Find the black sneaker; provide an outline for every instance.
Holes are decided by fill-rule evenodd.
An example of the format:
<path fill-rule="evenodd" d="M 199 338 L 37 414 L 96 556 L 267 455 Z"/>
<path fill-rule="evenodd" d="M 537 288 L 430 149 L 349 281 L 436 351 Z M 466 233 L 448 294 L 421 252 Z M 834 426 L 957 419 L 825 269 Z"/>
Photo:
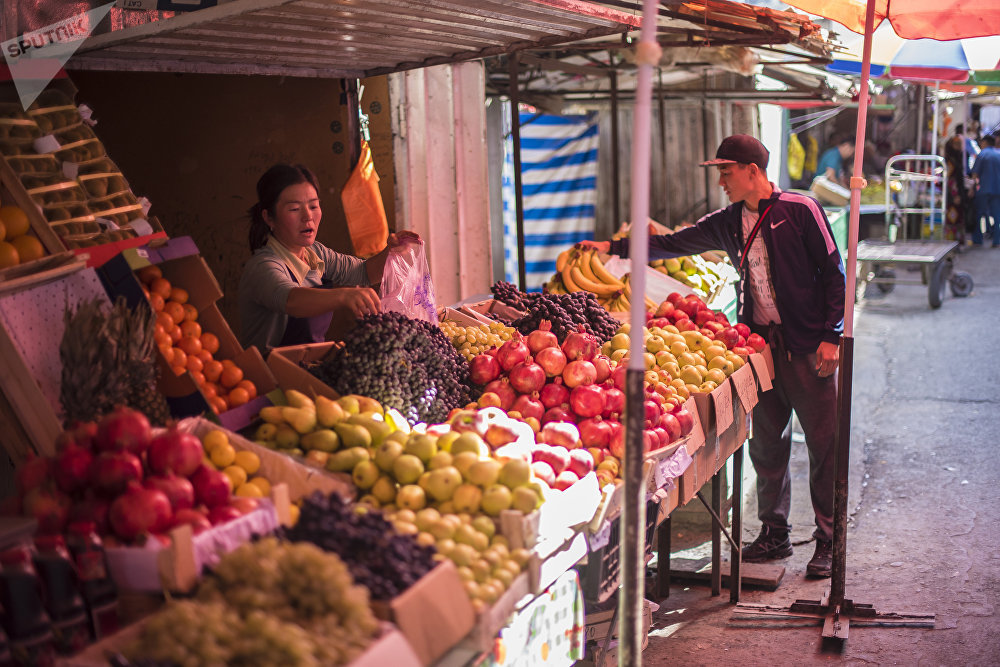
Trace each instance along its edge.
<path fill-rule="evenodd" d="M 832 542 L 816 539 L 816 548 L 813 556 L 807 565 L 806 571 L 808 576 L 818 578 L 826 578 L 831 576 L 832 568 Z"/>
<path fill-rule="evenodd" d="M 759 535 L 753 542 L 742 549 L 742 561 L 750 563 L 755 563 L 788 557 L 792 555 L 793 551 L 792 545 L 787 531 L 779 531 L 764 525 Z"/>

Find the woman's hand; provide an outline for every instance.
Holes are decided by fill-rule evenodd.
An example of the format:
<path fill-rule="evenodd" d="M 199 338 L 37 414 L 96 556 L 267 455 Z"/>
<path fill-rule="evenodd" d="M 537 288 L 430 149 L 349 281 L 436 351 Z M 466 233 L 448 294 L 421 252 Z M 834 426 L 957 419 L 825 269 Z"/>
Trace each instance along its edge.
<path fill-rule="evenodd" d="M 389 235 L 388 240 L 388 247 L 391 248 L 399 246 L 409 242 L 423 243 L 418 234 L 412 231 L 406 230 L 402 230 L 400 231 Z"/>
<path fill-rule="evenodd" d="M 380 310 L 380 299 L 374 290 L 369 287 L 343 287 L 334 289 L 339 307 L 347 309 L 358 319 L 368 315 L 377 314 Z"/>

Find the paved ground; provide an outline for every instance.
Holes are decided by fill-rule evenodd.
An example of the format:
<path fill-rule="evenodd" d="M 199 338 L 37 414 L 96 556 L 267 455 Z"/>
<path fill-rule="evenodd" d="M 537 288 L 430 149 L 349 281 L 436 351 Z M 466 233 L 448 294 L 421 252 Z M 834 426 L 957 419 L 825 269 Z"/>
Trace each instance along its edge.
<path fill-rule="evenodd" d="M 1000 665 L 1000 620 L 996 608 L 1000 578 L 1000 531 L 998 437 L 1000 422 L 1000 360 L 997 356 L 997 333 L 1000 326 L 1000 249 L 971 249 L 957 258 L 957 267 L 974 275 L 976 291 L 967 299 L 948 298 L 938 311 L 928 308 L 926 287 L 902 284 L 884 298 L 866 300 L 857 307 L 855 380 L 852 424 L 851 517 L 848 530 L 847 597 L 872 604 L 880 611 L 936 613 L 934 629 L 854 628 L 843 646 L 823 645 L 818 627 L 735 627 L 727 594 L 713 599 L 707 584 L 675 585 L 659 611 L 643 659 L 646 664 L 736 665 L 779 664 Z M 814 545 L 804 542 L 784 562 L 788 573 L 776 592 L 744 589 L 743 601 L 786 606 L 796 599 L 820 599 L 829 580 L 806 580 L 803 574 Z M 811 533 L 804 444 L 795 446 L 793 501 L 794 541 L 805 542 Z M 675 544 L 699 550 L 708 537 L 704 531 L 681 526 L 675 528 Z M 744 540 L 753 540 L 759 527 L 752 491 L 746 504 Z M 898 270 L 909 279 L 920 275 Z"/>

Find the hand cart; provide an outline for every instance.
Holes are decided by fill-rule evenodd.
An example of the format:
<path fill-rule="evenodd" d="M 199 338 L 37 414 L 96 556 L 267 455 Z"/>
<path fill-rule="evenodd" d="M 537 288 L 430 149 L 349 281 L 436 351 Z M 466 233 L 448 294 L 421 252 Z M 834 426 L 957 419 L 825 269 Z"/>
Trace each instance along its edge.
<path fill-rule="evenodd" d="M 973 277 L 966 272 L 954 271 L 954 256 L 958 250 L 958 242 L 943 240 L 943 229 L 947 167 L 942 157 L 934 155 L 901 155 L 890 158 L 886 165 L 886 240 L 867 240 L 859 242 L 857 250 L 858 270 L 856 300 L 863 298 L 870 283 L 884 294 L 889 294 L 897 283 L 928 284 L 928 300 L 932 308 L 940 307 L 945 296 L 946 285 L 950 285 L 953 295 L 960 297 L 968 296 L 973 288 Z M 930 238 L 907 240 L 906 217 L 910 214 L 921 215 L 921 235 Z M 920 281 L 903 279 L 890 266 L 897 265 L 920 267 Z"/>

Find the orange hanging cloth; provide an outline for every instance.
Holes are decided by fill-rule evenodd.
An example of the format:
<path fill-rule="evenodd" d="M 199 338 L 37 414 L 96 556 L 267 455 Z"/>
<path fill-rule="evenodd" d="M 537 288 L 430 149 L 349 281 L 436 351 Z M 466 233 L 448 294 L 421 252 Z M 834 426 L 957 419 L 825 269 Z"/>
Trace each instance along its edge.
<path fill-rule="evenodd" d="M 370 146 L 366 141 L 362 141 L 359 161 L 341 192 L 341 198 L 355 255 L 364 258 L 377 254 L 386 247 L 389 231 L 382 199 L 378 184 L 379 180 L 373 161 Z"/>

